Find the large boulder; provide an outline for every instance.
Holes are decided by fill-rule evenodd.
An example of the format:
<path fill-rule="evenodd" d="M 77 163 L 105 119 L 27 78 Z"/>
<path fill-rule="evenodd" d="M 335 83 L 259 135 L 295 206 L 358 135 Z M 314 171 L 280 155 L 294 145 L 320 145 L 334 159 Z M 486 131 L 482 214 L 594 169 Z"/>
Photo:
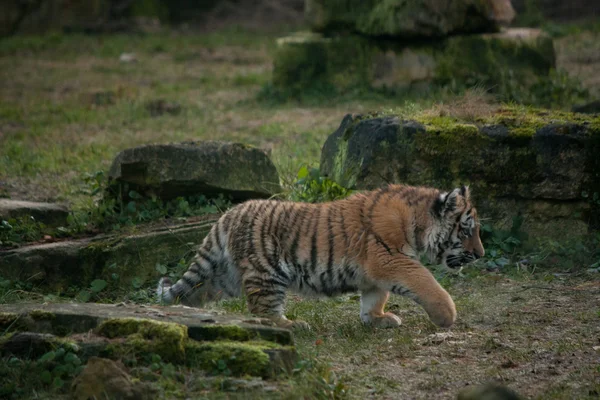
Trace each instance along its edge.
<path fill-rule="evenodd" d="M 274 62 L 273 83 L 276 88 L 295 91 L 304 91 L 308 88 L 332 88 L 341 91 L 363 87 L 401 89 L 434 85 L 457 87 L 470 87 L 474 85 L 482 85 L 493 90 L 508 92 L 528 87 L 543 77 L 547 77 L 555 64 L 555 54 L 552 39 L 538 29 L 508 29 L 497 33 L 452 36 L 442 40 L 429 42 L 409 43 L 383 39 L 372 39 L 355 35 L 326 36 L 321 34 L 302 32 L 278 39 Z"/>
<path fill-rule="evenodd" d="M 225 194 L 237 201 L 241 201 L 252 198 L 265 198 L 281 191 L 277 169 L 264 151 L 244 144 L 212 141 L 148 145 L 124 150 L 117 155 L 109 171 L 109 180 L 114 183 L 127 185 L 145 195 L 155 195 L 164 199 L 172 199 L 180 196 Z"/>
<path fill-rule="evenodd" d="M 471 119 L 433 113 L 416 115 L 406 119 L 393 115 L 346 116 L 337 130 L 329 136 L 322 149 L 321 172 L 343 186 L 358 189 L 373 189 L 388 183 L 401 183 L 432 186 L 447 189 L 463 183 L 471 185 L 479 207 L 484 215 L 503 227 L 509 226 L 514 216 L 520 214 L 525 217 L 523 228 L 531 233 L 560 236 L 571 233 L 584 233 L 600 226 L 600 119 L 578 114 L 532 110 L 507 106 L 499 109 L 489 116 Z"/>
<path fill-rule="evenodd" d="M 509 0 L 458 0 L 454 1 L 402 0 L 350 0 L 346 1 L 306 0 L 305 5 L 306 20 L 314 31 L 326 31 L 344 29 L 370 36 L 391 36 L 399 38 L 432 37 L 442 37 L 456 33 L 476 33 L 497 31 L 501 24 L 509 23 L 516 16 Z"/>

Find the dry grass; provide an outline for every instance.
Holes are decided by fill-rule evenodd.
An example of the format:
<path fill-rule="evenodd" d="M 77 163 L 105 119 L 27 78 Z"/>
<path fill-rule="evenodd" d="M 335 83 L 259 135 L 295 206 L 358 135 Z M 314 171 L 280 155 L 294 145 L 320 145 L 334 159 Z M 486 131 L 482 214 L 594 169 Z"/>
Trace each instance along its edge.
<path fill-rule="evenodd" d="M 489 92 L 482 88 L 475 88 L 466 90 L 464 94 L 453 99 L 449 102 L 441 102 L 434 105 L 431 109 L 424 112 L 423 114 L 428 117 L 451 117 L 466 121 L 475 121 L 480 118 L 484 118 L 491 117 L 499 107 L 498 102 Z"/>

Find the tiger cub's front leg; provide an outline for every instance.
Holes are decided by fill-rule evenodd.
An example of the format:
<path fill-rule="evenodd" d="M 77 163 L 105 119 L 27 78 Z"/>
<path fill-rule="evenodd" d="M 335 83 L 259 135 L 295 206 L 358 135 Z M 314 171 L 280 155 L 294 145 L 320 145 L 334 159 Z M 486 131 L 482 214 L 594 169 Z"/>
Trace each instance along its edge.
<path fill-rule="evenodd" d="M 441 327 L 450 327 L 456 321 L 456 310 L 454 302 L 448 293 L 435 279 L 431 272 L 417 261 L 402 255 L 390 255 L 384 248 L 379 248 L 373 253 L 377 254 L 366 265 L 367 276 L 382 290 L 409 297 L 423 307 L 432 322 Z M 381 311 L 383 311 L 383 301 Z"/>
<path fill-rule="evenodd" d="M 401 319 L 393 313 L 388 312 L 384 312 L 384 308 L 389 296 L 389 292 L 375 287 L 367 290 L 362 290 L 361 295 L 361 312 L 360 316 L 363 323 L 371 325 L 378 328 L 390 328 L 399 327 L 401 324 Z"/>

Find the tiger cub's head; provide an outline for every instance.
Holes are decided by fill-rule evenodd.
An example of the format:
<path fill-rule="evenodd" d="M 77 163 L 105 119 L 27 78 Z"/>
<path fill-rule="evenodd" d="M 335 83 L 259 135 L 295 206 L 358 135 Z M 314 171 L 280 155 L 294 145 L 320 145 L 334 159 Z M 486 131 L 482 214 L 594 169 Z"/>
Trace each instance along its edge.
<path fill-rule="evenodd" d="M 479 222 L 476 209 L 471 203 L 469 187 L 463 186 L 448 193 L 442 193 L 436 201 L 434 205 L 434 209 L 437 216 L 441 221 L 442 239 L 438 245 L 437 261 L 442 264 L 450 268 L 457 268 L 483 256 L 485 252 L 479 233 Z"/>

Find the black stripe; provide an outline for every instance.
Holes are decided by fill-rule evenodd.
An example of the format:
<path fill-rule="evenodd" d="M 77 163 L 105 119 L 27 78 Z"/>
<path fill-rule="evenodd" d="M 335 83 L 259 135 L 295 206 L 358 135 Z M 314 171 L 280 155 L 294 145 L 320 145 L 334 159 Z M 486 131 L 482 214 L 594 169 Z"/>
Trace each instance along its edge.
<path fill-rule="evenodd" d="M 332 226 L 332 214 L 335 209 L 332 210 L 331 207 L 328 207 L 327 220 L 328 244 L 328 251 L 327 272 L 327 276 L 329 280 L 330 285 L 334 284 L 333 283 L 333 274 L 334 252 L 334 240 Z"/>
<path fill-rule="evenodd" d="M 210 266 L 214 268 L 218 265 L 218 261 L 211 257 L 212 256 L 208 253 L 205 252 L 207 251 L 203 248 L 199 248 L 196 253 L 196 257 L 200 257 L 201 258 L 205 261 L 210 264 Z"/>
<path fill-rule="evenodd" d="M 372 216 L 374 212 L 374 209 L 380 201 L 382 196 L 387 193 L 389 192 L 389 187 L 385 187 L 385 188 L 380 189 L 376 194 L 370 207 L 368 213 L 368 220 L 370 224 L 371 222 Z"/>
<path fill-rule="evenodd" d="M 247 213 L 249 218 L 251 222 L 246 232 L 247 236 L 248 244 L 250 247 L 248 255 L 252 254 L 255 255 L 256 253 L 255 243 L 254 230 L 257 220 L 257 216 L 259 216 L 267 206 L 266 202 L 260 202 L 257 206 Z"/>
<path fill-rule="evenodd" d="M 280 286 L 284 288 L 288 285 L 286 282 L 281 280 L 276 276 L 272 275 L 267 278 L 253 277 L 246 278 L 245 283 L 253 285 L 258 287 L 269 286 Z"/>
<path fill-rule="evenodd" d="M 201 273 L 201 271 L 199 268 L 197 263 L 195 262 L 193 262 L 189 267 L 187 271 L 194 273 L 198 275 L 202 274 Z"/>
<path fill-rule="evenodd" d="M 374 235 L 376 242 L 383 246 L 390 255 L 392 255 L 392 252 L 390 247 L 385 243 L 381 237 L 376 234 L 374 234 Z"/>
<path fill-rule="evenodd" d="M 344 214 L 345 209 L 341 208 L 340 211 L 340 224 L 344 240 L 345 247 L 347 248 L 349 245 L 349 240 L 348 235 L 346 230 Z"/>
<path fill-rule="evenodd" d="M 315 222 L 313 231 L 311 239 L 311 270 L 313 273 L 316 271 L 317 263 L 317 237 L 319 225 L 319 221 L 321 210 L 322 209 L 318 208 L 316 210 Z"/>
<path fill-rule="evenodd" d="M 298 268 L 298 256 L 297 251 L 299 243 L 300 237 L 300 233 L 306 218 L 306 208 L 302 207 L 297 214 L 302 214 L 302 219 L 299 225 L 295 231 L 295 233 L 291 243 L 290 249 L 291 263 L 294 267 Z"/>
<path fill-rule="evenodd" d="M 182 276 L 181 281 L 185 282 L 190 288 L 191 289 L 192 289 L 201 281 L 195 282 L 190 278 L 188 277 L 184 276 Z"/>
<path fill-rule="evenodd" d="M 263 218 L 263 223 L 262 223 L 260 236 L 261 246 L 262 252 L 266 259 L 269 264 L 274 265 L 275 263 L 269 256 L 266 245 L 267 237 L 268 236 L 272 238 L 271 232 L 270 232 L 273 220 L 273 216 L 277 209 L 279 204 L 274 204 L 271 209 L 266 221 Z"/>
<path fill-rule="evenodd" d="M 218 250 L 222 250 L 223 248 L 220 237 L 220 228 L 219 221 L 217 221 L 214 226 L 214 232 L 216 243 Z"/>

